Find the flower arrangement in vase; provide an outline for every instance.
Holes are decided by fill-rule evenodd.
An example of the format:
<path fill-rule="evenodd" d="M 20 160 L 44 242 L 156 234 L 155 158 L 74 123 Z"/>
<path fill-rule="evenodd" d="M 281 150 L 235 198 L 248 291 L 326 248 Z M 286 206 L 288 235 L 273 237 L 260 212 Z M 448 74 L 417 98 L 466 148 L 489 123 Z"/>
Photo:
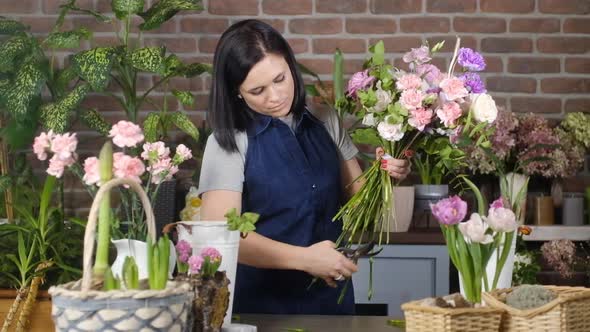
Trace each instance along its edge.
<path fill-rule="evenodd" d="M 492 203 L 486 213 L 485 202 L 477 187 L 468 178 L 462 178 L 476 195 L 478 203 L 477 212 L 471 214 L 468 220 L 463 221 L 467 214 L 467 203 L 457 196 L 453 196 L 442 200 L 431 206 L 432 213 L 439 222 L 443 233 L 452 263 L 458 269 L 466 299 L 473 303 L 480 303 L 482 290 L 488 291 L 496 288 L 502 270 L 509 255 L 511 246 L 502 243 L 511 243 L 518 226 L 514 212 L 509 207 L 505 207 L 502 197 Z M 496 256 L 494 273 L 489 276 L 486 272 L 486 268 L 494 251 L 499 251 Z"/>
<path fill-rule="evenodd" d="M 348 84 L 346 95 L 336 101 L 336 105 L 361 120 L 365 126 L 352 131 L 353 142 L 384 147 L 385 154 L 382 158 L 407 158 L 427 135 L 436 135 L 454 144 L 464 140 L 472 140 L 476 146 L 488 147 L 490 143 L 486 139 L 489 134 L 488 125 L 496 119 L 497 110 L 492 98 L 482 91 L 480 77 L 473 71 L 482 69 L 483 58 L 471 49 L 461 48 L 458 39 L 450 66 L 446 73 L 429 63 L 433 56 L 444 44 L 438 43 L 433 47 L 423 46 L 412 50 L 404 55 L 403 60 L 410 66 L 408 72 L 395 68 L 386 63 L 384 44 L 380 42 L 370 48 L 372 55 L 364 64 L 364 70 L 353 75 Z M 364 183 L 359 191 L 343 206 L 334 219 L 343 218 L 343 233 L 337 242 L 350 245 L 356 235 L 372 232 L 379 232 L 379 244 L 383 242 L 383 234 L 390 234 L 388 218 L 394 197 L 392 187 L 397 185 L 386 172 L 380 172 L 380 163 L 377 159 L 362 175 L 361 179 Z M 454 69 L 457 64 L 468 72 L 457 76 Z M 446 163 L 457 156 L 448 153 Z M 480 139 L 473 139 L 477 134 Z"/>

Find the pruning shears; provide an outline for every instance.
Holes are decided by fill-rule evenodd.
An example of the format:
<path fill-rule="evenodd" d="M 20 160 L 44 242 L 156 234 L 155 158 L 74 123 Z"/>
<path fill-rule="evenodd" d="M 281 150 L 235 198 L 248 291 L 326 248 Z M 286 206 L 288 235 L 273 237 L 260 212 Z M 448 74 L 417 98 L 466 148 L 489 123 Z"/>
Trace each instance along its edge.
<path fill-rule="evenodd" d="M 367 243 L 360 245 L 355 248 L 351 248 L 343 247 L 336 248 L 336 250 L 342 253 L 346 257 L 352 261 L 357 264 L 359 258 L 364 257 L 372 257 L 380 253 L 384 248 L 377 249 L 379 250 L 372 251 L 375 245 L 375 241 L 371 241 Z"/>

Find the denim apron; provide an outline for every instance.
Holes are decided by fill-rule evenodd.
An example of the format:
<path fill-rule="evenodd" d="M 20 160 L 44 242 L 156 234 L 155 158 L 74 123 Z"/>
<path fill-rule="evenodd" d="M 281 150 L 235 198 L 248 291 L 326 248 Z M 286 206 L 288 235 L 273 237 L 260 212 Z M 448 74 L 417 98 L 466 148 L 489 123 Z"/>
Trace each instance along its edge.
<path fill-rule="evenodd" d="M 245 161 L 245 176 L 242 200 L 242 211 L 259 212 L 260 218 L 256 225 L 256 232 L 271 239 L 297 246 L 305 247 L 324 240 L 335 241 L 343 228 L 340 221 L 332 222 L 332 218 L 339 210 L 341 194 L 340 160 L 337 147 L 322 123 L 306 110 L 296 122 L 294 133 L 282 120 L 255 113 L 251 126 L 247 129 L 248 145 Z M 239 264 L 237 271 L 234 305 L 234 313 L 309 314 L 354 314 L 354 299 L 352 283 L 348 288 L 341 305 L 337 300 L 345 282 L 338 282 L 338 288 L 330 288 L 320 278 L 308 289 L 313 277 L 305 272 L 290 270 L 261 269 Z"/>

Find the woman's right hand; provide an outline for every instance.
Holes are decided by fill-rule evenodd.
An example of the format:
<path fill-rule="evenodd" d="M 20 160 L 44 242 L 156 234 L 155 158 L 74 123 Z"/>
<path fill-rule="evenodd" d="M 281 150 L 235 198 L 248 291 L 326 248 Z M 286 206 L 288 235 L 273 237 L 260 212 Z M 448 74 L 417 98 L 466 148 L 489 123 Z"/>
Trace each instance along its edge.
<path fill-rule="evenodd" d="M 357 266 L 350 260 L 337 250 L 335 250 L 336 246 L 334 242 L 328 240 L 319 242 L 304 249 L 304 271 L 316 277 L 323 279 L 330 287 L 337 287 L 336 279 L 341 277 L 350 278 L 354 272 L 357 272 Z"/>

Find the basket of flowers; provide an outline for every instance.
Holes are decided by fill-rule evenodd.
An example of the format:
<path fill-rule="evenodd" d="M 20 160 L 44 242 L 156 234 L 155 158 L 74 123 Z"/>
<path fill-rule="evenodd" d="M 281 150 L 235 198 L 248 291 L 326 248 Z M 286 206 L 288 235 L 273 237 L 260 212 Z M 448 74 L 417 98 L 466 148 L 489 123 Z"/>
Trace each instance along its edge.
<path fill-rule="evenodd" d="M 92 204 L 85 233 L 83 259 L 83 276 L 81 280 L 51 287 L 49 292 L 52 296 L 52 315 L 57 331 L 184 331 L 190 328 L 188 317 L 193 296 L 188 283 L 168 281 L 168 267 L 170 256 L 170 247 L 168 237 L 164 236 L 156 243 L 154 214 L 147 195 L 138 183 L 128 178 L 111 179 L 112 161 L 112 147 L 108 141 L 100 152 L 101 186 Z M 148 237 L 148 280 L 139 280 L 137 265 L 132 257 L 128 257 L 125 263 L 121 280 L 114 277 L 108 263 L 108 244 L 110 240 L 110 189 L 120 185 L 124 185 L 137 193 L 143 205 L 147 219 Z M 92 266 L 97 220 L 99 220 L 96 258 L 94 267 Z"/>
<path fill-rule="evenodd" d="M 516 332 L 545 331 L 562 331 L 575 332 L 590 331 L 590 317 L 588 313 L 590 309 L 590 289 L 581 287 L 533 285 L 522 285 L 517 287 L 493 290 L 482 295 L 483 299 L 489 306 L 503 311 L 501 326 L 502 331 Z"/>

